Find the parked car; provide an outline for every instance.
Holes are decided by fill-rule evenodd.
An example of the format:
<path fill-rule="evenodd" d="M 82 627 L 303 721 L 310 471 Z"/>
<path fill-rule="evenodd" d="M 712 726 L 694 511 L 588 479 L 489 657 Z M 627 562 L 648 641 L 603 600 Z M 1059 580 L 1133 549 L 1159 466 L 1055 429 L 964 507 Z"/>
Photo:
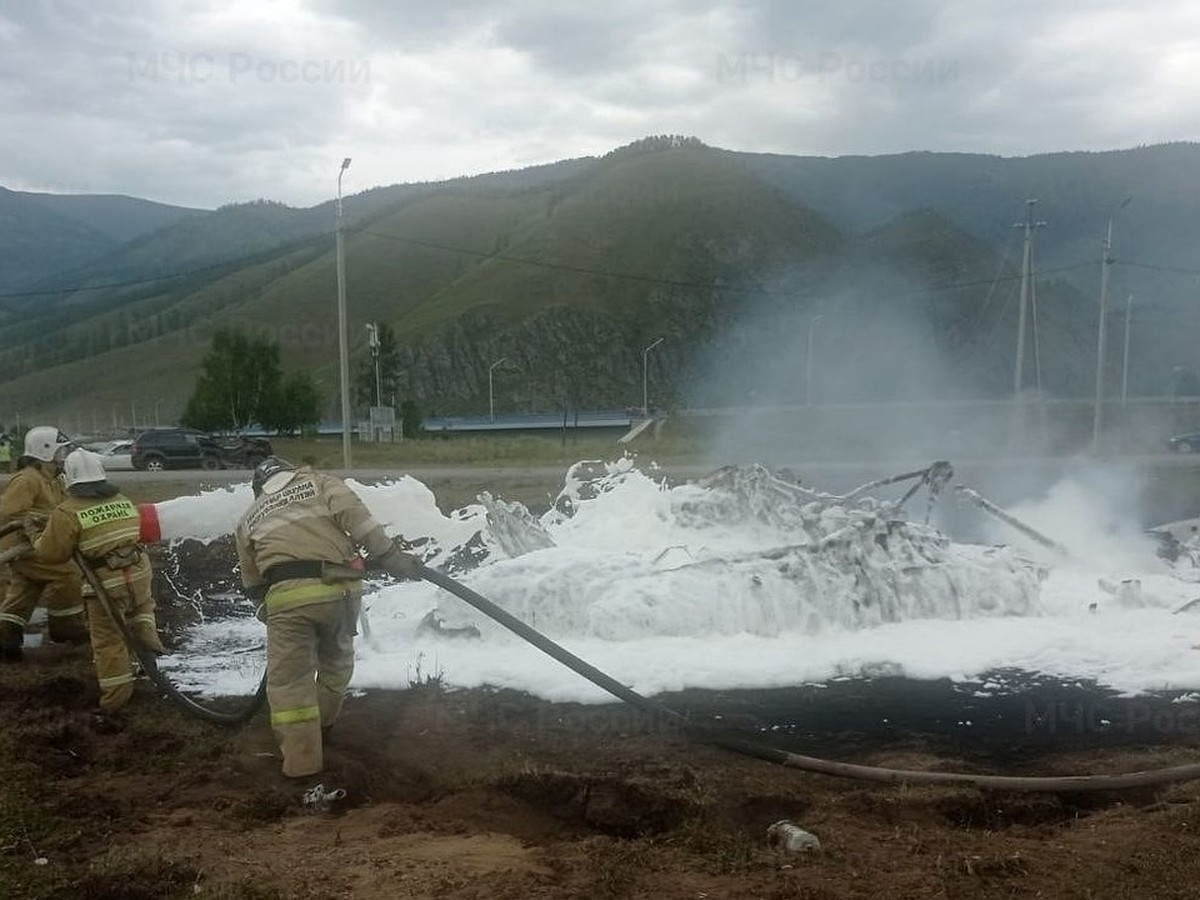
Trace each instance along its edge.
<path fill-rule="evenodd" d="M 1194 432 L 1180 435 L 1169 438 L 1167 442 L 1169 449 L 1178 453 L 1195 453 L 1200 452 L 1200 432 Z"/>
<path fill-rule="evenodd" d="M 132 451 L 133 441 L 128 440 L 112 441 L 98 452 L 101 457 L 106 471 L 113 471 L 130 470 L 134 468 L 132 460 Z"/>
<path fill-rule="evenodd" d="M 185 469 L 189 468 L 218 469 L 222 467 L 222 449 L 213 437 L 203 432 L 191 429 L 171 427 L 150 429 L 137 435 L 131 449 L 132 464 L 135 469 L 147 471 L 158 471 L 166 469 Z"/>

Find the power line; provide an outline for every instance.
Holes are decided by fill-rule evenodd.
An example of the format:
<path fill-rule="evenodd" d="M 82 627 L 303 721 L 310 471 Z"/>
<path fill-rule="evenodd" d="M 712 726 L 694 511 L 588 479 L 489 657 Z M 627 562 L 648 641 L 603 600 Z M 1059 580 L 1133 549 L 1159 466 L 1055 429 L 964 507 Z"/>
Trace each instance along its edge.
<path fill-rule="evenodd" d="M 751 288 L 715 282 L 708 283 L 683 281 L 545 261 L 513 256 L 505 254 L 479 251 L 394 235 L 367 229 L 361 233 L 431 250 L 459 254 L 486 260 L 495 260 L 559 271 L 698 290 L 716 290 L 741 293 L 759 293 L 783 296 L 799 296 L 791 292 L 781 292 L 760 288 Z M 1021 275 L 1015 275 L 935 285 L 896 294 L 920 295 L 933 291 L 941 291 L 995 284 L 1000 281 L 1011 281 L 1019 279 Z M 1099 260 L 1088 260 L 1041 271 L 1042 275 L 1059 273 L 1095 265 Z"/>
<path fill-rule="evenodd" d="M 1113 261 L 1115 265 L 1121 265 L 1169 273 L 1196 276 L 1200 276 L 1200 269 L 1191 269 L 1179 267 L 1164 266 L 1117 259 Z"/>

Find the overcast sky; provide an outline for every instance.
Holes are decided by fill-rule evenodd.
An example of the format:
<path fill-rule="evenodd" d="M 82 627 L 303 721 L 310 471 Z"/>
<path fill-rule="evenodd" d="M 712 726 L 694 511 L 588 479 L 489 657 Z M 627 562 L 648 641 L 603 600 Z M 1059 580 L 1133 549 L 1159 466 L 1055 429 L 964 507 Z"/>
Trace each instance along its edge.
<path fill-rule="evenodd" d="M 264 197 L 306 207 L 331 197 L 342 157 L 354 158 L 343 184 L 347 194 L 382 184 L 445 178 L 601 153 L 648 134 L 682 133 L 725 148 L 807 155 L 880 154 L 925 148 L 1018 155 L 1068 149 L 1111 149 L 1200 136 L 1200 4 L 1192 0 L 985 0 L 869 0 L 865 2 L 618 0 L 584 4 L 561 0 L 442 0 L 178 0 L 6 0 L 0 14 L 0 185 L 14 189 L 127 194 L 202 208 Z"/>

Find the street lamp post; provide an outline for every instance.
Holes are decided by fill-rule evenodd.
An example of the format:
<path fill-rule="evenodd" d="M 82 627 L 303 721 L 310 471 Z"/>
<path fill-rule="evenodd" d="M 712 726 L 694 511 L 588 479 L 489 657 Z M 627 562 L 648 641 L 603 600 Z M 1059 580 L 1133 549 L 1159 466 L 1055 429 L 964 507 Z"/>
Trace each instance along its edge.
<path fill-rule="evenodd" d="M 1102 250 L 1097 358 L 1093 420 L 1093 430 L 1092 449 L 1093 453 L 1099 453 L 1102 427 L 1103 385 L 1103 373 L 1105 360 L 1107 313 L 1107 297 L 1110 266 L 1114 261 L 1111 255 L 1112 237 L 1114 220 L 1118 212 L 1128 206 L 1133 197 L 1127 197 L 1113 210 L 1108 219 Z"/>
<path fill-rule="evenodd" d="M 342 176 L 351 163 L 351 158 L 343 158 L 337 180 L 336 216 L 335 220 L 337 287 L 337 307 L 339 338 L 339 361 L 343 468 L 348 470 L 351 464 L 349 377 L 349 363 L 344 263 L 344 227 L 342 203 Z"/>
<path fill-rule="evenodd" d="M 489 417 L 491 422 L 495 422 L 494 403 L 494 386 L 493 373 L 496 368 L 506 361 L 506 357 L 498 359 L 490 365 L 488 373 L 489 387 Z"/>
<path fill-rule="evenodd" d="M 818 314 L 811 317 L 808 329 L 807 350 L 805 364 L 805 406 L 811 406 L 813 401 L 814 344 L 814 333 L 816 324 L 823 318 Z"/>
<path fill-rule="evenodd" d="M 665 337 L 660 337 L 643 349 L 643 403 L 642 408 L 643 418 L 648 416 L 648 353 L 664 341 Z"/>

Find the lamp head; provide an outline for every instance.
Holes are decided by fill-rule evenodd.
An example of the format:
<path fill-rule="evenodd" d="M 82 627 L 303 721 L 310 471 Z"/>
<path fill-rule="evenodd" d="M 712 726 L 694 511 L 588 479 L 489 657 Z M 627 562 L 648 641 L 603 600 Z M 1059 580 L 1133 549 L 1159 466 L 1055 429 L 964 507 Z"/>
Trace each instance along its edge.
<path fill-rule="evenodd" d="M 350 166 L 351 162 L 351 158 L 348 157 L 343 159 L 341 166 L 340 171 L 345 171 Z"/>

